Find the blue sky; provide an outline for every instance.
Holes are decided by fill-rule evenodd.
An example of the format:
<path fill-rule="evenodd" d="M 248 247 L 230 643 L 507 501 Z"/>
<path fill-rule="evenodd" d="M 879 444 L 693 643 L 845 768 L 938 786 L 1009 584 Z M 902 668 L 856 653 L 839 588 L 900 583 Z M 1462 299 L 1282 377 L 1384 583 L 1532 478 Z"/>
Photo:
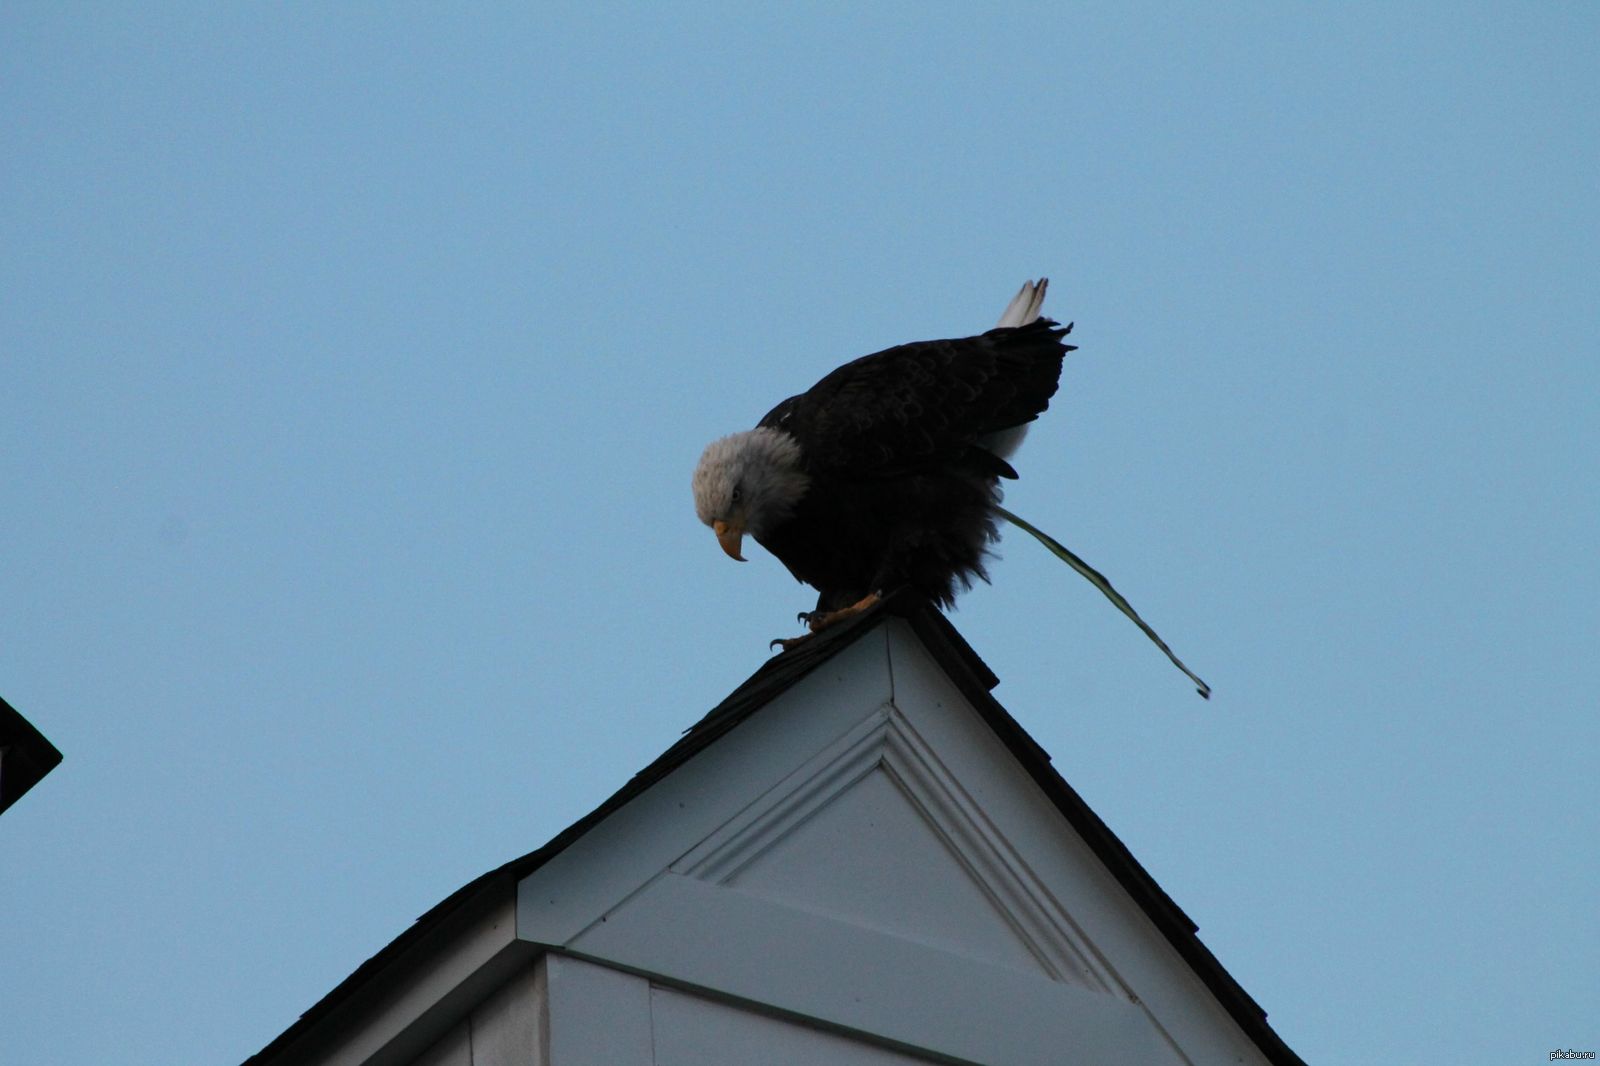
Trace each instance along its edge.
<path fill-rule="evenodd" d="M 1025 277 L 1051 276 L 1050 313 L 1078 323 L 1061 393 L 1020 454 L 1008 504 L 1098 565 L 1217 692 L 1209 705 L 1087 584 L 1018 534 L 952 618 L 1003 680 L 996 694 L 1176 900 L 1289 1043 L 1311 1062 L 1543 1063 L 1552 1048 L 1600 1048 L 1600 805 L 1596 804 L 1600 373 L 1600 10 L 1590 5 L 933 5 L 380 7 L 16 4 L 0 15 L 0 485 L 7 513 L 0 585 L 0 691 L 64 751 L 66 762 L 0 821 L 4 1059 L 21 1063 L 231 1063 L 249 1056 L 425 909 L 474 876 L 542 843 L 599 802 L 758 666 L 810 597 L 766 554 L 735 566 L 694 518 L 687 479 L 701 448 L 847 359 L 897 342 L 982 331 Z"/>

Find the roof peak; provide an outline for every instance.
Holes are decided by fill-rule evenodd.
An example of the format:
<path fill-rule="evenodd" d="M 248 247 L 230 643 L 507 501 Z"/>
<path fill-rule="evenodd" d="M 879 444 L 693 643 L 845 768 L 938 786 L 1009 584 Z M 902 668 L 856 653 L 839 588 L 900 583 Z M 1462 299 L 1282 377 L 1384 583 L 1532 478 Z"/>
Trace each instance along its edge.
<path fill-rule="evenodd" d="M 1265 1013 L 1196 936 L 1197 926 L 1161 888 L 1110 829 L 1053 767 L 1049 755 L 989 693 L 999 680 L 946 617 L 919 597 L 905 592 L 893 594 L 866 611 L 769 660 L 600 805 L 539 848 L 494 869 L 453 893 L 360 967 L 249 1062 L 287 1061 L 301 1041 L 371 983 L 422 964 L 434 943 L 463 916 L 478 913 L 508 892 L 515 898 L 517 886 L 586 835 L 840 654 L 889 622 L 899 620 L 976 713 L 1082 841 L 1265 1057 L 1272 1063 L 1302 1063 L 1266 1021 Z"/>

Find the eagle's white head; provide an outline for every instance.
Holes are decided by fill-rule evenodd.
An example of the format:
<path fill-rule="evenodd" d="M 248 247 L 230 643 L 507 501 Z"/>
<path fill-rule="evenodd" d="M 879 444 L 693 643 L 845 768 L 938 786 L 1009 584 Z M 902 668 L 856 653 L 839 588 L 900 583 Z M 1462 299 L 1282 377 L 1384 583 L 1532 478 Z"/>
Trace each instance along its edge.
<path fill-rule="evenodd" d="M 774 428 L 763 427 L 726 436 L 708 444 L 693 475 L 692 488 L 698 518 L 714 531 L 724 551 L 734 559 L 744 561 L 739 549 L 745 532 L 758 537 L 788 519 L 809 485 L 809 477 L 802 471 L 800 446 L 790 434 Z"/>

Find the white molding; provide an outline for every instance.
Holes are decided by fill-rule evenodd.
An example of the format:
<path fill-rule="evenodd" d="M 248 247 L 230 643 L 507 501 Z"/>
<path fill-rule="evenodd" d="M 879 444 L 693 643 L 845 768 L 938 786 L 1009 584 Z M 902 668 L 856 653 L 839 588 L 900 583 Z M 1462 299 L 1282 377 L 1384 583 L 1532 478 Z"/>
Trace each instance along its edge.
<path fill-rule="evenodd" d="M 995 904 L 1053 979 L 1078 985 L 1097 992 L 1121 995 L 1125 993 L 1062 903 L 1040 879 L 1000 828 L 993 822 L 931 746 L 897 707 L 887 730 L 883 764 L 944 837 L 946 844 L 993 898 Z"/>
<path fill-rule="evenodd" d="M 891 704 L 885 703 L 852 729 L 828 745 L 673 864 L 670 870 L 716 884 L 727 884 L 818 811 L 880 766 L 886 734 L 890 728 Z"/>

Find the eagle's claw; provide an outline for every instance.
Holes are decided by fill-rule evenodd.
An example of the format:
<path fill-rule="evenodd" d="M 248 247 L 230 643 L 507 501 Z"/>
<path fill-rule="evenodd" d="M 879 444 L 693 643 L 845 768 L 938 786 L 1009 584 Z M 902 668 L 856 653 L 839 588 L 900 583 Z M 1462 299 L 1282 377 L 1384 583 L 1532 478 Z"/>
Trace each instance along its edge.
<path fill-rule="evenodd" d="M 769 650 L 774 647 L 781 646 L 783 651 L 789 651 L 823 630 L 855 616 L 875 606 L 882 598 L 881 593 L 871 593 L 855 603 L 841 609 L 829 611 L 820 610 L 797 613 L 797 620 L 808 627 L 809 632 L 793 638 L 778 638 L 769 642 Z"/>
<path fill-rule="evenodd" d="M 836 610 L 826 611 L 802 612 L 798 617 L 808 628 L 813 633 L 832 627 L 865 611 L 876 605 L 882 598 L 882 594 L 874 592 L 867 595 L 851 605 Z"/>

